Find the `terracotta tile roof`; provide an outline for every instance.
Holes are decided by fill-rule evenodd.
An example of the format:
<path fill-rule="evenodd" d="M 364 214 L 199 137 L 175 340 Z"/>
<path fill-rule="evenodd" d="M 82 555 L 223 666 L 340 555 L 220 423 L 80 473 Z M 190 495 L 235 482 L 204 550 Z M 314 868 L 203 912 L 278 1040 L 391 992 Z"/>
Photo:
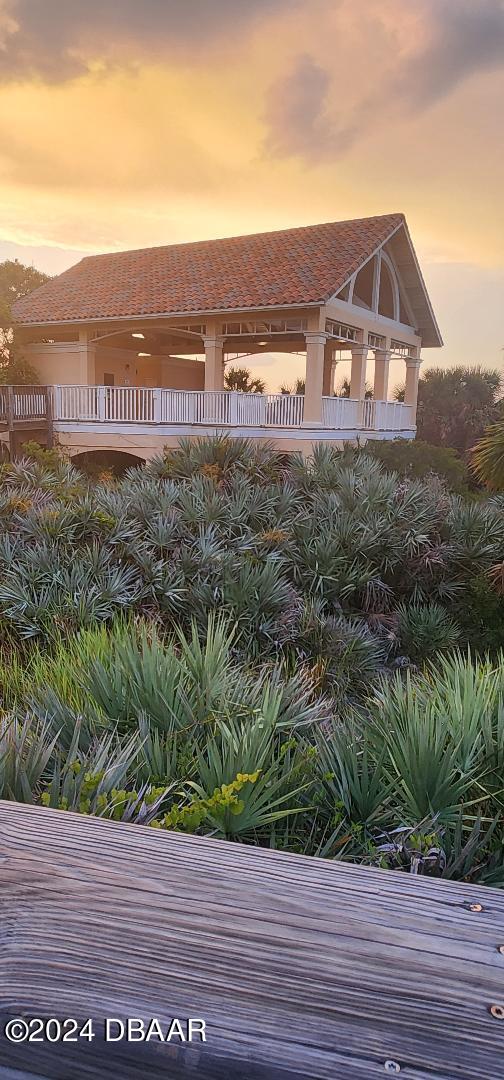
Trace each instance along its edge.
<path fill-rule="evenodd" d="M 252 235 L 120 252 L 88 257 L 14 304 L 14 317 L 18 323 L 46 323 L 119 317 L 244 309 L 325 302 L 345 283 L 348 278 L 405 221 L 402 213 L 309 226 Z"/>

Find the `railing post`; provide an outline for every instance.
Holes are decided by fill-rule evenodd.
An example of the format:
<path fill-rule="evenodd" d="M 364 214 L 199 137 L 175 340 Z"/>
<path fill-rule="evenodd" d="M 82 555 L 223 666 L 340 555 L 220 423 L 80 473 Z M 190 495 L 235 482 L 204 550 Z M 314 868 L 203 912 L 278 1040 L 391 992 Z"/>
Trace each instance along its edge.
<path fill-rule="evenodd" d="M 9 437 L 9 449 L 11 461 L 14 458 L 16 451 L 14 425 L 14 393 L 12 385 L 6 386 L 7 393 L 6 408 Z"/>
<path fill-rule="evenodd" d="M 9 430 L 12 430 L 14 425 L 14 391 L 12 385 L 8 385 L 6 388 L 7 392 L 7 419 Z"/>
<path fill-rule="evenodd" d="M 46 386 L 45 389 L 46 414 L 47 432 L 47 445 L 48 449 L 52 448 L 54 444 L 54 429 L 53 425 L 54 415 L 53 386 Z"/>
<path fill-rule="evenodd" d="M 157 423 L 161 423 L 161 390 L 157 388 L 153 390 L 153 422 Z"/>
<path fill-rule="evenodd" d="M 97 405 L 98 417 L 99 421 L 105 421 L 106 417 L 106 392 L 107 388 L 104 386 L 98 386 L 97 389 Z"/>
<path fill-rule="evenodd" d="M 160 389 L 160 405 L 161 415 L 164 419 L 164 422 L 170 422 L 170 421 L 174 415 L 174 409 L 172 404 L 172 400 L 169 389 Z M 177 419 L 179 418 L 177 414 Z"/>
<path fill-rule="evenodd" d="M 230 393 L 229 406 L 229 424 L 237 427 L 238 421 L 238 407 L 239 403 L 238 398 L 238 393 L 234 391 Z"/>

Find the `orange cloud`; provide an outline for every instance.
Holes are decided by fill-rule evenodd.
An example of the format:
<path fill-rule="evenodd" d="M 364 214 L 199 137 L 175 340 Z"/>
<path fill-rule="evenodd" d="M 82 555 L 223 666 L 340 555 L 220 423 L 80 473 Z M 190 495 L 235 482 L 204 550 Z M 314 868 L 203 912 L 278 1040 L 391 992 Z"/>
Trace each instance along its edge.
<path fill-rule="evenodd" d="M 457 283 L 466 280 L 456 264 L 471 264 L 475 274 L 503 263 L 502 193 L 504 154 L 499 136 L 504 83 L 498 68 L 503 53 L 502 0 L 289 0 L 88 0 L 0 0 L 0 216 L 2 237 L 29 250 L 42 245 L 92 251 L 166 243 L 401 210 L 406 213 L 426 274 L 434 267 L 434 291 L 452 318 Z M 481 316 L 500 348 L 494 317 L 496 292 L 480 290 L 478 296 L 488 295 L 488 310 L 480 304 Z M 440 309 L 438 313 L 448 342 L 457 342 Z M 438 267 L 450 279 L 450 290 L 442 289 Z"/>

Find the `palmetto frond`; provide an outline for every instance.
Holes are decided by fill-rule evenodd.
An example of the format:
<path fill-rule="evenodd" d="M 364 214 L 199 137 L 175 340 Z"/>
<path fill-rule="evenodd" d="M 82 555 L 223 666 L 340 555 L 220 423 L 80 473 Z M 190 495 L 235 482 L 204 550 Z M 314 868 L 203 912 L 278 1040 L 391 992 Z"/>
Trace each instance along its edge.
<path fill-rule="evenodd" d="M 492 491 L 504 491 L 504 419 L 488 428 L 484 435 L 472 450 L 472 457 L 471 466 L 475 475 Z"/>

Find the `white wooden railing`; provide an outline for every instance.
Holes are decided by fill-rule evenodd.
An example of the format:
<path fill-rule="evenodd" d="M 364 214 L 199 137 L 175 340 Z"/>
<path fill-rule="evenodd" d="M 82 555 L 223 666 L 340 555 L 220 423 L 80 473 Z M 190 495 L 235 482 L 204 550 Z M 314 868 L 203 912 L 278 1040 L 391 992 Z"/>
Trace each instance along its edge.
<path fill-rule="evenodd" d="M 353 399 L 333 396 L 333 397 L 323 397 L 322 422 L 324 427 L 332 428 L 343 430 L 356 429 L 359 425 L 359 401 Z"/>
<path fill-rule="evenodd" d="M 14 389 L 13 398 L 13 415 L 15 420 L 27 420 L 32 419 L 45 418 L 47 411 L 47 392 L 45 388 L 34 386 L 19 386 Z"/>
<path fill-rule="evenodd" d="M 251 394 L 226 391 L 182 391 L 160 388 L 57 385 L 53 389 L 54 421 L 121 423 L 206 424 L 243 427 L 298 428 L 303 424 L 304 395 Z M 377 430 L 400 431 L 412 427 L 412 408 L 396 402 L 361 401 L 338 397 L 324 397 L 322 404 L 322 427 L 344 431 L 357 430 Z"/>
<path fill-rule="evenodd" d="M 358 426 L 365 430 L 373 430 L 375 425 L 376 403 L 374 399 L 365 399 L 359 402 L 359 415 Z"/>
<path fill-rule="evenodd" d="M 412 406 L 404 404 L 400 402 L 388 401 L 375 401 L 375 408 L 374 429 L 382 431 L 397 431 L 414 428 L 414 424 L 413 411 Z"/>
<path fill-rule="evenodd" d="M 303 422 L 304 410 L 304 396 L 284 394 L 276 395 L 271 394 L 266 396 L 266 423 L 268 426 L 291 427 L 297 428 L 301 426 Z"/>
<path fill-rule="evenodd" d="M 0 418 L 4 423 L 9 421 L 13 422 L 34 421 L 41 420 L 45 421 L 48 415 L 48 388 L 43 386 L 21 385 L 11 386 L 5 385 L 0 388 Z"/>

